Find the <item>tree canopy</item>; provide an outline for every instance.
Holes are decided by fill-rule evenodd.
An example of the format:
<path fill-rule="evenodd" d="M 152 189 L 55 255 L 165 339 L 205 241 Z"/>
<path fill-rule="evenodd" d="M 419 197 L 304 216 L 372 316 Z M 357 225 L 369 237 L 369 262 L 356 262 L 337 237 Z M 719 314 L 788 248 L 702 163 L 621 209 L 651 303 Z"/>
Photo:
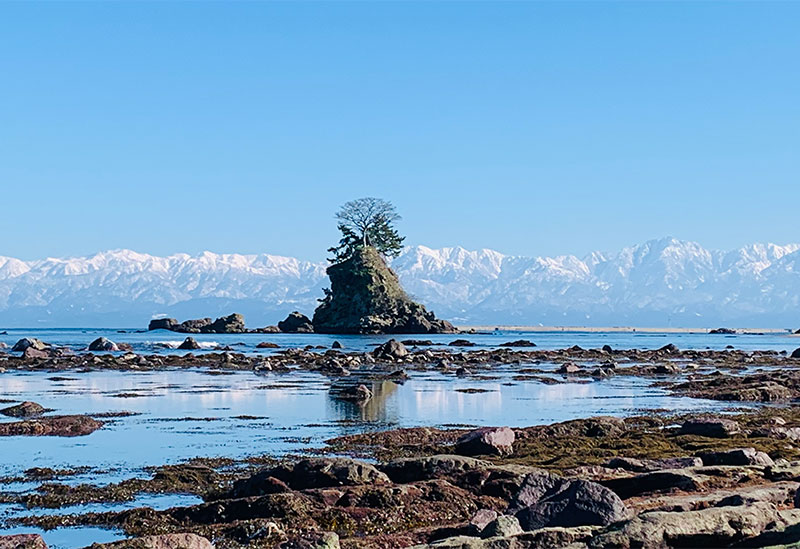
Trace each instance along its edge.
<path fill-rule="evenodd" d="M 368 197 L 346 202 L 335 215 L 338 222 L 338 228 L 342 234 L 339 245 L 328 249 L 333 255 L 330 261 L 336 263 L 347 259 L 357 250 L 365 246 L 371 246 L 378 250 L 382 255 L 392 257 L 399 255 L 404 239 L 394 227 L 394 223 L 402 219 L 391 202 L 371 197 Z"/>

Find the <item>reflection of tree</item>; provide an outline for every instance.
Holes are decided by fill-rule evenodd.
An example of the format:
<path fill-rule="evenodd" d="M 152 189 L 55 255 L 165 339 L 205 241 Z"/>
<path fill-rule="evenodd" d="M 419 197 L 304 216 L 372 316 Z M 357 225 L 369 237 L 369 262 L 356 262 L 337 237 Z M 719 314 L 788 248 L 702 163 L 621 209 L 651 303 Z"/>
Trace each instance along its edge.
<path fill-rule="evenodd" d="M 397 392 L 398 384 L 392 381 L 369 381 L 347 378 L 333 381 L 328 393 L 329 398 L 330 420 L 339 421 L 344 433 L 348 434 L 353 428 L 348 428 L 347 422 L 363 422 L 378 423 L 388 426 L 396 425 L 398 421 L 396 411 L 387 406 L 388 398 Z M 372 392 L 373 396 L 367 402 L 359 403 L 340 399 L 336 395 L 344 389 L 360 383 L 366 385 Z"/>

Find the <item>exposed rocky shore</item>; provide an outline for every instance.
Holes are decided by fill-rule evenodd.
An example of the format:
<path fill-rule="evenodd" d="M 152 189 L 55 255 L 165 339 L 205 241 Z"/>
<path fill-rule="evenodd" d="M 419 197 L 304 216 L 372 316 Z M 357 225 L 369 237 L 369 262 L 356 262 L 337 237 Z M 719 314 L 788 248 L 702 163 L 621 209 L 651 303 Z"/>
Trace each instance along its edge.
<path fill-rule="evenodd" d="M 155 544 L 154 536 L 190 536 L 191 542 L 225 548 L 244 547 L 391 548 L 412 547 L 509 548 L 581 548 L 744 547 L 786 546 L 800 542 L 800 435 L 800 412 L 792 408 L 731 416 L 595 418 L 521 429 L 441 430 L 420 427 L 331 439 L 320 456 L 275 462 L 266 457 L 260 469 L 255 458 L 239 465 L 227 459 L 158 467 L 149 479 L 135 479 L 110 486 L 70 485 L 51 480 L 17 502 L 30 507 L 57 507 L 81 501 L 120 501 L 142 492 L 188 492 L 202 496 L 206 503 L 157 511 L 148 508 L 78 515 L 32 515 L 16 522 L 46 528 L 70 525 L 116 526 L 139 541 L 112 547 L 175 547 Z M 49 478 L 47 470 L 26 472 L 33 478 Z"/>
<path fill-rule="evenodd" d="M 75 525 L 119 528 L 137 541 L 117 543 L 107 547 L 200 547 L 433 548 L 551 548 L 767 547 L 800 544 L 800 408 L 791 405 L 800 397 L 800 351 L 682 350 L 670 344 L 654 350 L 571 347 L 544 351 L 528 340 L 512 340 L 496 348 L 481 348 L 459 335 L 448 345 L 435 345 L 423 339 L 390 340 L 368 352 L 352 352 L 335 343 L 332 348 L 282 348 L 266 340 L 259 353 L 243 354 L 229 349 L 185 355 L 140 355 L 125 350 L 72 352 L 37 340 L 22 340 L 0 358 L 0 370 L 54 371 L 112 369 L 125 371 L 199 368 L 214 372 L 235 371 L 274 372 L 311 371 L 330 377 L 340 399 L 368 403 L 372 380 L 406 380 L 408 372 L 432 370 L 478 381 L 501 369 L 519 379 L 550 384 L 569 382 L 592 383 L 613 376 L 640 376 L 676 394 L 736 402 L 763 402 L 776 405 L 738 414 L 690 416 L 655 414 L 622 419 L 602 417 L 524 428 L 443 429 L 427 428 L 401 429 L 335 438 L 308 456 L 298 456 L 278 462 L 272 456 L 194 461 L 152 469 L 150 478 L 135 478 L 108 485 L 69 483 L 72 471 L 28 470 L 23 477 L 0 482 L 40 481 L 36 491 L 16 494 L 0 491 L 0 501 L 29 507 L 30 515 L 14 519 L 14 525 L 48 528 Z M 90 436 L 113 420 L 112 416 L 62 415 L 31 402 L 9 402 L 0 412 L 12 419 L 0 423 L 0 435 Z M 130 501 L 145 493 L 189 493 L 202 497 L 205 503 L 159 511 L 148 508 L 98 513 L 43 516 L 37 508 L 59 508 L 78 503 Z M 39 539 L 0 540 L 0 547 L 41 547 Z M 113 348 L 109 340 L 97 348 Z"/>

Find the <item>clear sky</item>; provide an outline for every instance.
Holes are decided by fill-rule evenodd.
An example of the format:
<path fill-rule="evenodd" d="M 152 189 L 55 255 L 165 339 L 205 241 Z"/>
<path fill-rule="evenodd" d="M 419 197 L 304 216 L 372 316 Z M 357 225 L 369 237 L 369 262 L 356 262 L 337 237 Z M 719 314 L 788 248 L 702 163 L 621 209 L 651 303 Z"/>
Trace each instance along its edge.
<path fill-rule="evenodd" d="M 0 254 L 30 259 L 124 248 L 159 254 L 182 251 L 267 252 L 320 260 L 337 238 L 333 214 L 342 201 L 367 195 L 393 200 L 404 219 L 399 226 L 410 245 L 487 247 L 514 254 L 541 255 L 607 250 L 667 235 L 694 240 L 712 248 L 731 248 L 754 241 L 800 242 L 800 35 L 798 2 L 592 2 L 504 2 L 200 3 L 0 3 Z"/>

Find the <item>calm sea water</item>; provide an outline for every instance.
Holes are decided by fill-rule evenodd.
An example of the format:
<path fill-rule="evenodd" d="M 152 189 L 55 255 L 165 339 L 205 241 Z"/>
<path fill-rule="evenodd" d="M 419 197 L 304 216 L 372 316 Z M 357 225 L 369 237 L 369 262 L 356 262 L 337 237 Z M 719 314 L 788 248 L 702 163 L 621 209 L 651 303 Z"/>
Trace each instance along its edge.
<path fill-rule="evenodd" d="M 531 340 L 543 349 L 556 349 L 578 345 L 585 348 L 598 348 L 607 344 L 619 349 L 650 349 L 673 343 L 683 349 L 723 349 L 729 345 L 746 350 L 769 349 L 790 351 L 800 346 L 800 338 L 787 333 L 721 335 L 704 333 L 583 332 L 533 332 L 497 331 L 492 333 L 456 335 L 407 336 L 409 338 L 426 339 L 444 345 L 456 339 L 467 339 L 482 347 L 495 347 L 505 342 L 520 339 Z M 142 332 L 130 329 L 8 329 L 6 334 L 0 334 L 0 341 L 10 346 L 22 337 L 36 337 L 52 344 L 67 346 L 77 351 L 86 349 L 89 343 L 99 337 L 104 336 L 116 342 L 130 343 L 137 353 L 172 353 L 187 335 L 162 330 Z M 255 350 L 256 343 L 268 340 L 284 347 L 302 347 L 306 345 L 319 345 L 328 347 L 335 341 L 342 343 L 347 350 L 364 351 L 391 338 L 392 336 L 332 336 L 320 334 L 192 334 L 194 338 L 208 349 L 228 345 L 241 352 L 274 352 L 270 350 Z M 405 340 L 406 336 L 394 336 Z"/>
<path fill-rule="evenodd" d="M 8 371 L 0 375 L 0 398 L 15 401 L 32 400 L 62 413 L 134 412 L 131 416 L 110 420 L 104 428 L 86 437 L 0 437 L 0 476 L 18 476 L 29 467 L 90 468 L 88 473 L 68 478 L 67 483 L 91 482 L 100 484 L 148 474 L 143 468 L 200 457 L 292 454 L 323 445 L 327 438 L 370 430 L 415 426 L 494 425 L 527 426 L 597 415 L 628 415 L 646 410 L 708 411 L 725 409 L 723 403 L 671 396 L 644 379 L 620 377 L 586 383 L 580 380 L 554 385 L 514 377 L 523 366 L 501 366 L 488 374 L 491 379 L 460 378 L 435 371 L 415 372 L 404 385 L 386 381 L 372 383 L 375 396 L 364 408 L 334 399 L 331 393 L 331 383 L 356 383 L 349 379 L 334 380 L 305 370 L 261 375 L 246 371 L 217 376 L 202 370 L 176 370 L 152 372 L 60 372 L 55 380 L 52 373 Z M 672 342 L 682 348 L 725 348 L 790 350 L 800 345 L 799 339 L 782 335 L 635 334 L 629 333 L 502 333 L 462 336 L 486 348 L 519 338 L 529 339 L 546 349 L 579 345 L 588 349 L 608 344 L 616 348 L 656 348 Z M 182 341 L 183 335 L 166 332 L 120 333 L 114 330 L 11 330 L 0 339 L 10 345 L 21 337 L 31 336 L 79 350 L 99 336 L 132 344 L 138 352 L 174 352 L 164 346 Z M 206 346 L 227 345 L 252 354 L 258 341 L 272 341 L 286 347 L 328 346 L 337 339 L 349 350 L 368 350 L 388 337 L 373 337 L 279 334 L 195 335 Z M 120 532 L 70 527 L 43 533 L 50 546 L 64 549 L 120 538 Z M 144 497 L 131 504 L 161 508 L 194 502 L 191 496 Z M 8 527 L 1 521 L 27 511 L 8 505 L 0 507 L 0 534 L 33 530 Z M 1 491 L 35 490 L 35 483 L 0 486 Z M 114 509 L 120 506 L 99 505 L 57 512 Z M 425 338 L 447 344 L 457 336 L 432 336 Z M 477 389 L 485 392 L 465 394 L 458 389 Z M 538 364 L 539 368 L 556 370 L 556 365 Z"/>

